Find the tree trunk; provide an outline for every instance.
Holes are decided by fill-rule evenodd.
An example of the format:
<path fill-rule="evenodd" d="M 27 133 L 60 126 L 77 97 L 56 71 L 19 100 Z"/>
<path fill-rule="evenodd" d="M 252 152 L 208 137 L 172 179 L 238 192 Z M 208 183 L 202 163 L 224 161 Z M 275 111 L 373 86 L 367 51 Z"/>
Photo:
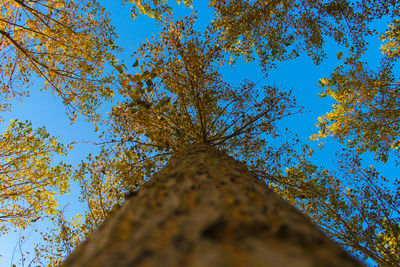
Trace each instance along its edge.
<path fill-rule="evenodd" d="M 121 208 L 114 212 L 112 216 L 91 235 L 62 265 L 67 266 L 167 266 L 205 266 L 209 267 L 216 266 L 325 266 L 362 266 L 313 225 L 310 220 L 270 190 L 265 183 L 257 178 L 242 164 L 210 146 L 197 144 L 191 146 L 174 158 L 133 196 L 129 197 Z"/>

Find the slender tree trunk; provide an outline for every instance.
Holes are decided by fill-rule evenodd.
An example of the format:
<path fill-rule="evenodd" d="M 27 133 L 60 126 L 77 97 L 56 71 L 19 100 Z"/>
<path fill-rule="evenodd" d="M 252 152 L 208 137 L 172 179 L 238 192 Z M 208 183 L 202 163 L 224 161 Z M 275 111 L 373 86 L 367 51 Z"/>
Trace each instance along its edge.
<path fill-rule="evenodd" d="M 276 266 L 280 267 L 291 266 L 362 266 L 334 242 L 328 238 L 312 224 L 310 220 L 271 191 L 264 183 L 249 172 L 245 166 L 217 150 L 206 145 L 192 145 L 172 160 L 134 195 L 102 225 L 64 262 L 64 266 L 188 266 L 192 267 L 201 266 L 211 267 L 216 266 Z"/>

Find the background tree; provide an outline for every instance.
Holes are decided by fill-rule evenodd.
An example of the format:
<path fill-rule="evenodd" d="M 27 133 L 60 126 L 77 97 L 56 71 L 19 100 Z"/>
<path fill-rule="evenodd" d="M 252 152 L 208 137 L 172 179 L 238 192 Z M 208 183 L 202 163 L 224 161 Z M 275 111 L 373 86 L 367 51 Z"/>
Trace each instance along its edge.
<path fill-rule="evenodd" d="M 30 86 L 35 83 L 31 81 L 33 76 L 43 78 L 43 89 L 48 89 L 62 98 L 72 120 L 80 113 L 95 121 L 99 118 L 95 111 L 99 106 L 101 99 L 109 99 L 114 94 L 110 87 L 110 77 L 102 77 L 105 62 L 113 57 L 111 53 L 115 48 L 114 43 L 115 34 L 104 9 L 95 1 L 41 1 L 1 0 L 0 5 L 0 86 L 1 90 L 0 111 L 6 111 L 11 101 L 21 100 L 23 95 L 29 95 Z M 43 214 L 55 214 L 57 205 L 55 194 L 68 192 L 68 183 L 69 167 L 61 162 L 57 167 L 51 162 L 54 155 L 66 155 L 67 147 L 60 144 L 42 128 L 33 131 L 31 124 L 27 122 L 11 121 L 9 128 L 2 136 L 1 151 L 2 169 L 0 179 L 2 192 L 0 199 L 2 220 L 22 228 L 26 227 L 29 221 L 35 221 Z M 6 228 L 2 224 L 2 233 Z"/>
<path fill-rule="evenodd" d="M 52 165 L 52 160 L 55 155 L 61 155 L 66 154 L 67 147 L 57 142 L 56 138 L 52 137 L 46 132 L 45 128 L 40 128 L 34 131 L 31 124 L 27 122 L 12 121 L 9 127 L 4 134 L 0 136 L 0 156 L 2 160 L 0 166 L 0 222 L 0 232 L 3 234 L 7 232 L 11 226 L 21 228 L 25 228 L 29 223 L 37 221 L 42 218 L 56 213 L 57 207 L 56 195 L 67 192 L 69 188 L 70 167 L 62 163 L 56 166 Z"/>
<path fill-rule="evenodd" d="M 25 1 L 15 0 L 1 0 L 0 5 L 0 112 L 10 111 L 10 103 L 29 95 L 30 90 L 39 84 L 37 77 L 42 83 L 42 90 L 48 90 L 61 98 L 72 121 L 80 114 L 95 122 L 99 119 L 97 111 L 102 100 L 108 100 L 114 95 L 110 83 L 112 78 L 103 74 L 105 62 L 113 59 L 112 51 L 115 50 L 114 40 L 116 36 L 105 11 L 96 1 L 52 0 Z M 0 150 L 0 191 L 0 234 L 6 234 L 10 229 L 23 228 L 41 219 L 57 218 L 58 210 L 57 196 L 69 191 L 71 167 L 61 162 L 57 164 L 54 160 L 66 155 L 68 147 L 58 143 L 56 138 L 49 135 L 43 127 L 34 130 L 31 123 L 15 120 L 10 123 L 9 127 L 1 137 Z"/>
<path fill-rule="evenodd" d="M 346 151 L 339 156 L 339 168 L 333 172 L 318 166 L 305 159 L 301 160 L 298 164 L 288 169 L 285 177 L 270 177 L 271 187 L 291 203 L 310 216 L 315 223 L 335 240 L 349 249 L 354 253 L 365 259 L 370 258 L 380 266 L 396 266 L 399 260 L 397 251 L 400 243 L 397 237 L 399 232 L 399 201 L 398 194 L 391 184 L 389 180 L 381 176 L 375 168 L 371 165 L 366 168 L 362 166 L 360 156 L 353 151 Z M 400 182 L 397 180 L 393 183 L 398 187 Z"/>
<path fill-rule="evenodd" d="M 345 60 L 343 65 L 339 66 L 329 78 L 325 78 L 320 81 L 320 84 L 325 91 L 319 95 L 322 97 L 331 96 L 337 103 L 333 106 L 332 111 L 319 118 L 318 126 L 320 127 L 319 133 L 314 136 L 315 140 L 331 136 L 340 142 L 345 143 L 350 147 L 354 147 L 360 153 L 368 151 L 373 152 L 378 160 L 386 162 L 390 155 L 395 155 L 397 159 L 399 155 L 398 149 L 400 144 L 399 137 L 399 93 L 398 95 L 399 85 L 398 78 L 392 70 L 396 65 L 397 56 L 392 55 L 385 47 L 396 45 L 390 42 L 381 48 L 385 57 L 376 69 L 372 70 L 365 61 L 363 62 L 361 56 L 352 56 Z"/>
<path fill-rule="evenodd" d="M 398 7 L 397 1 L 339 1 L 331 0 L 325 1 L 303 0 L 265 1 L 257 0 L 253 1 L 245 0 L 211 0 L 208 5 L 215 11 L 215 17 L 212 22 L 213 30 L 218 34 L 223 48 L 236 56 L 244 56 L 248 60 L 253 60 L 255 55 L 259 57 L 261 65 L 266 72 L 276 64 L 274 62 L 296 58 L 304 50 L 317 65 L 325 58 L 327 52 L 323 49 L 326 41 L 332 39 L 338 44 L 357 53 L 365 51 L 367 42 L 366 37 L 373 35 L 375 32 L 369 23 L 386 15 L 396 16 Z M 132 10 L 133 16 L 139 12 L 160 20 L 172 12 L 172 7 L 163 1 L 153 0 L 140 0 L 135 2 Z M 177 3 L 183 3 L 190 7 L 193 1 L 177 1 Z"/>
<path fill-rule="evenodd" d="M 115 34 L 105 11 L 96 1 L 76 0 L 40 0 L 36 1 L 2 0 L 0 18 L 0 52 L 1 56 L 0 67 L 0 74 L 1 78 L 0 87 L 2 91 L 1 112 L 9 106 L 9 100 L 30 93 L 27 89 L 32 83 L 32 74 L 43 79 L 43 89 L 48 90 L 62 98 L 72 119 L 80 113 L 96 118 L 98 117 L 94 112 L 99 106 L 101 99 L 110 99 L 114 92 L 110 87 L 110 77 L 102 76 L 104 63 L 112 59 L 111 50 L 115 49 L 114 42 Z"/>

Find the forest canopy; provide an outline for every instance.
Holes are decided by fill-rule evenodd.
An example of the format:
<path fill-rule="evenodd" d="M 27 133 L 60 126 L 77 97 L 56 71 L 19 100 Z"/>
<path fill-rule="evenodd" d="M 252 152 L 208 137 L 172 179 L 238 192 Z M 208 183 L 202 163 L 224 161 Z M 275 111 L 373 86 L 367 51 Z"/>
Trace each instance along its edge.
<path fill-rule="evenodd" d="M 399 159 L 399 116 L 398 93 L 400 81 L 395 71 L 398 66 L 400 31 L 398 1 L 230 0 L 209 0 L 206 8 L 196 1 L 123 0 L 116 10 L 107 1 L 80 0 L 0 0 L 0 61 L 1 113 L 8 118 L 16 100 L 25 101 L 37 90 L 54 94 L 61 102 L 71 123 L 77 118 L 94 128 L 91 140 L 70 140 L 65 136 L 54 137 L 43 127 L 35 127 L 23 118 L 11 121 L 0 137 L 0 232 L 3 239 L 10 232 L 41 228 L 37 240 L 28 251 L 20 251 L 19 263 L 31 264 L 56 265 L 121 205 L 129 194 L 137 190 L 174 155 L 191 143 L 206 143 L 241 161 L 271 188 L 311 218 L 317 226 L 352 253 L 369 264 L 396 266 L 400 263 L 400 182 L 395 172 Z M 301 63 L 308 60 L 317 67 L 329 61 L 331 71 L 322 73 L 313 90 L 302 92 L 331 98 L 333 105 L 327 104 L 317 121 L 306 122 L 307 106 L 302 107 L 295 99 L 297 83 L 294 79 L 289 90 L 270 79 L 284 64 L 296 60 Z M 127 47 L 117 47 L 128 35 L 123 24 L 128 22 L 133 32 L 142 22 L 153 25 L 153 36 Z M 92 151 L 73 163 L 64 155 L 73 153 L 78 146 L 89 146 Z M 310 139 L 300 133 L 301 125 L 317 124 Z M 338 164 L 324 164 L 318 157 L 322 153 L 329 154 Z M 290 128 L 284 121 L 291 118 L 304 122 Z M 261 72 L 262 80 L 249 80 L 250 72 Z M 122 22 L 115 17 L 130 13 L 131 20 Z M 234 80 L 229 72 L 240 69 Z M 381 173 L 380 168 L 390 170 L 387 177 Z M 379 43 L 380 50 L 370 49 L 374 43 Z"/>

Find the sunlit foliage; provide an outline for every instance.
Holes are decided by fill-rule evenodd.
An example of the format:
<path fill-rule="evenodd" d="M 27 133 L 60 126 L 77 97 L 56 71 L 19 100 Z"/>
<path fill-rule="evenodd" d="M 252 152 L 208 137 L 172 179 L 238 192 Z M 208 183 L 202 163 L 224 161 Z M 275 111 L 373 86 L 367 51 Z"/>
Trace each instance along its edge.
<path fill-rule="evenodd" d="M 394 181 L 394 189 L 388 180 L 380 174 L 373 166 L 363 167 L 360 156 L 352 150 L 342 152 L 339 156 L 339 168 L 334 171 L 329 171 L 310 162 L 304 158 L 295 166 L 288 168 L 286 176 L 278 178 L 269 179 L 273 188 L 279 193 L 306 213 L 317 225 L 338 242 L 348 248 L 354 253 L 365 259 L 369 258 L 381 266 L 395 266 L 400 260 L 397 252 L 400 248 L 399 229 L 400 221 L 399 214 L 400 198 L 396 190 L 400 185 L 399 180 Z"/>
<path fill-rule="evenodd" d="M 368 150 L 376 154 L 377 159 L 386 162 L 390 154 L 399 155 L 398 149 L 400 142 L 399 138 L 400 130 L 398 109 L 399 105 L 399 78 L 394 70 L 398 57 L 396 37 L 398 33 L 395 26 L 391 25 L 389 29 L 380 39 L 388 40 L 381 48 L 383 55 L 382 62 L 375 68 L 370 67 L 368 63 L 362 60 L 361 55 L 353 55 L 345 60 L 343 65 L 339 66 L 330 77 L 321 80 L 320 84 L 324 90 L 322 97 L 330 96 L 338 103 L 333 106 L 332 111 L 321 117 L 319 123 L 320 131 L 314 138 L 323 138 L 327 136 L 332 136 L 342 142 L 346 143 L 351 147 L 356 147 L 358 152 L 362 153 Z"/>
<path fill-rule="evenodd" d="M 66 155 L 67 147 L 57 142 L 57 139 L 49 135 L 44 128 L 33 129 L 31 124 L 18 121 L 11 121 L 8 129 L 0 137 L 0 227 L 0 231 L 3 235 L 11 226 L 22 228 L 26 227 L 29 223 L 34 222 L 46 216 L 56 214 L 57 206 L 56 195 L 67 192 L 69 188 L 69 183 L 70 167 L 62 163 L 56 166 L 51 165 L 54 155 Z"/>
<path fill-rule="evenodd" d="M 379 160 L 386 162 L 390 153 L 398 155 L 400 127 L 399 129 L 399 83 L 396 76 L 392 71 L 392 63 L 388 62 L 379 67 L 378 71 L 369 70 L 366 63 L 350 57 L 345 63 L 346 65 L 338 67 L 329 79 L 322 79 L 320 82 L 325 91 L 320 95 L 324 97 L 328 96 L 332 97 L 336 102 L 331 111 L 319 119 L 320 132 L 313 138 L 322 138 L 330 136 L 355 148 L 361 153 L 368 150 L 375 153 Z"/>
<path fill-rule="evenodd" d="M 326 56 L 324 45 L 327 40 L 332 40 L 346 48 L 351 48 L 358 53 L 365 50 L 365 37 L 372 35 L 375 31 L 369 27 L 369 23 L 375 19 L 393 13 L 392 8 L 396 9 L 397 3 L 386 1 L 344 1 L 329 0 L 325 1 L 305 0 L 273 0 L 269 1 L 257 0 L 209 0 L 209 6 L 215 11 L 215 17 L 212 22 L 212 28 L 217 34 L 223 48 L 236 56 L 243 56 L 248 60 L 253 60 L 254 56 L 258 56 L 262 67 L 266 71 L 275 65 L 276 61 L 289 60 L 297 57 L 300 53 L 305 52 L 311 57 L 315 64 L 319 64 Z M 171 7 L 166 1 L 148 0 L 128 1 L 124 2 L 134 2 L 133 14 L 139 12 L 161 20 L 171 13 Z M 185 5 L 190 6 L 197 1 L 183 1 Z"/>
<path fill-rule="evenodd" d="M 114 94 L 109 83 L 111 78 L 102 76 L 105 61 L 112 60 L 111 49 L 115 49 L 114 43 L 115 35 L 103 8 L 95 0 L 0 0 L 0 84 L 1 94 L 0 111 L 7 109 L 11 99 L 25 95 L 29 95 L 29 86 L 33 85 L 33 77 L 41 77 L 43 82 L 43 89 L 48 90 L 62 99 L 72 119 L 81 113 L 92 117 L 96 117 L 94 112 L 99 106 L 101 99 L 108 99 Z"/>

